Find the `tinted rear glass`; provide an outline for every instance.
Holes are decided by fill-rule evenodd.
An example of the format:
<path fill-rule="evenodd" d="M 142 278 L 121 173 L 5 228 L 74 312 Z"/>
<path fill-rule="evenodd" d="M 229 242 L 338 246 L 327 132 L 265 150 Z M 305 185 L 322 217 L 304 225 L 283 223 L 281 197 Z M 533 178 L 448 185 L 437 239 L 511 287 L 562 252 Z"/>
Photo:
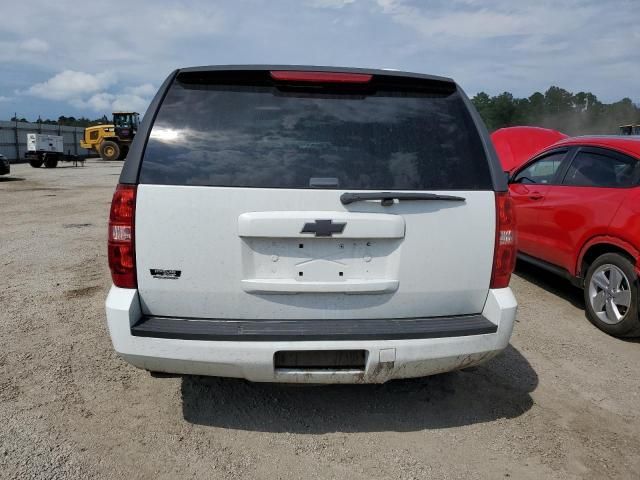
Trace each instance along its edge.
<path fill-rule="evenodd" d="M 595 187 L 607 187 L 611 188 L 622 187 L 631 187 L 637 167 L 637 161 L 622 155 L 610 156 L 587 151 L 579 151 L 569 167 L 563 181 L 564 185 Z"/>
<path fill-rule="evenodd" d="M 146 147 L 139 178 L 140 183 L 179 185 L 278 188 L 319 188 L 391 190 L 461 189 L 492 189 L 489 168 L 479 136 L 458 91 L 436 91 L 378 86 L 361 91 L 314 88 L 298 89 L 260 83 L 239 85 L 199 82 L 183 82 L 178 78 L 170 88 L 159 110 Z"/>

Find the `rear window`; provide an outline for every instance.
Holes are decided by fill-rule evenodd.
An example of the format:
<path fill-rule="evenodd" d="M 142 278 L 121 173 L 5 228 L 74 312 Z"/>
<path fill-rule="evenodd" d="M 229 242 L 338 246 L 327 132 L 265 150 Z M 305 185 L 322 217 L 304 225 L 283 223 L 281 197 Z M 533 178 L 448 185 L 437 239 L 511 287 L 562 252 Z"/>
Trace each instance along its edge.
<path fill-rule="evenodd" d="M 150 134 L 141 167 L 139 182 L 150 184 L 270 188 L 317 188 L 395 190 L 472 190 L 492 188 L 488 163 L 476 128 L 458 91 L 453 89 L 395 88 L 379 83 L 359 90 L 351 86 L 345 91 L 336 88 L 278 86 L 265 81 L 241 84 L 220 82 L 207 75 L 195 80 L 182 76 L 173 83 L 162 103 Z"/>
<path fill-rule="evenodd" d="M 586 151 L 579 151 L 569 167 L 565 176 L 563 184 L 573 186 L 600 187 L 607 187 L 611 188 L 622 187 L 630 187 L 632 184 L 637 165 L 637 160 L 620 155 L 612 156 Z"/>

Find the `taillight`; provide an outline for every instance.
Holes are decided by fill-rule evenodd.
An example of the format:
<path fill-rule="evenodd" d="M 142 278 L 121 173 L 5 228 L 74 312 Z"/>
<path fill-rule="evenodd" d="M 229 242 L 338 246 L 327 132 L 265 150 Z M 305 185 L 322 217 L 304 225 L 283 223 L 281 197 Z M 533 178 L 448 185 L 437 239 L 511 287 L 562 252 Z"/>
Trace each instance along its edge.
<path fill-rule="evenodd" d="M 506 288 L 509 284 L 511 275 L 514 269 L 516 261 L 516 223 L 514 207 L 510 196 L 508 192 L 497 192 L 495 195 L 496 207 L 496 234 L 492 274 L 490 288 Z"/>
<path fill-rule="evenodd" d="M 108 240 L 108 258 L 112 279 L 115 286 L 123 288 L 137 288 L 135 257 L 134 229 L 136 194 L 136 185 L 118 185 L 114 193 L 110 210 Z"/>
<path fill-rule="evenodd" d="M 270 75 L 272 79 L 282 81 L 306 82 L 323 83 L 367 83 L 371 81 L 373 75 L 367 74 L 349 73 L 329 72 L 307 71 L 270 71 Z"/>

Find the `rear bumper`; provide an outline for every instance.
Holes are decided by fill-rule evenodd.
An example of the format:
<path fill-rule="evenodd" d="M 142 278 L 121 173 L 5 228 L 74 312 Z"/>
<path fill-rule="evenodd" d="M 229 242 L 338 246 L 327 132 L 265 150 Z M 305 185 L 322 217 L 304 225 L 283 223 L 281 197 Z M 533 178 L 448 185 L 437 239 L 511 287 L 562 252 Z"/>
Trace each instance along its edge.
<path fill-rule="evenodd" d="M 369 320 L 363 319 L 337 320 L 234 320 L 183 319 L 151 316 L 144 316 L 130 329 L 133 336 L 171 339 L 244 342 L 249 341 L 343 341 L 366 340 L 404 340 L 463 336 L 495 333 L 498 327 L 481 315 L 466 315 L 450 317 Z"/>
<path fill-rule="evenodd" d="M 215 329 L 221 326 L 207 323 L 185 333 L 182 327 L 191 323 L 174 319 L 142 318 L 137 291 L 112 287 L 106 302 L 107 322 L 115 350 L 128 362 L 143 369 L 172 373 L 244 378 L 251 381 L 298 383 L 379 383 L 398 378 L 422 377 L 475 365 L 495 356 L 507 346 L 512 332 L 517 305 L 510 288 L 490 290 L 483 312 L 478 316 L 451 317 L 450 324 L 459 326 L 443 334 L 443 319 L 421 319 L 426 325 L 413 325 L 414 334 L 404 333 L 405 338 L 395 338 L 399 335 L 369 331 L 369 335 L 345 337 L 338 330 L 333 337 L 305 336 L 305 340 L 300 340 L 297 330 L 268 340 L 243 337 L 225 330 L 227 336 L 209 336 L 203 336 L 202 326 Z M 275 352 L 292 350 L 365 350 L 367 354 L 364 369 L 340 370 L 274 369 Z M 461 322 L 455 320 L 472 317 L 476 320 Z M 177 327 L 182 333 L 169 332 Z M 219 338 L 214 340 L 192 338 Z M 212 335 L 210 330 L 203 335 Z M 423 332 L 418 335 L 415 328 Z"/>

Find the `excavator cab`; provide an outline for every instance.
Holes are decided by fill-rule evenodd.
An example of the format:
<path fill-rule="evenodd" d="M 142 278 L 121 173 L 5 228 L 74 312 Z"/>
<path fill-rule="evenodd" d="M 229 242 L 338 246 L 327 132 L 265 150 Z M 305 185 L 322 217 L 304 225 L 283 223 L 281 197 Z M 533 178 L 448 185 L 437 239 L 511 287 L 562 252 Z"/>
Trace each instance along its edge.
<path fill-rule="evenodd" d="M 115 131 L 115 135 L 122 140 L 131 140 L 137 132 L 139 121 L 139 114 L 136 112 L 113 112 L 113 123 Z"/>

